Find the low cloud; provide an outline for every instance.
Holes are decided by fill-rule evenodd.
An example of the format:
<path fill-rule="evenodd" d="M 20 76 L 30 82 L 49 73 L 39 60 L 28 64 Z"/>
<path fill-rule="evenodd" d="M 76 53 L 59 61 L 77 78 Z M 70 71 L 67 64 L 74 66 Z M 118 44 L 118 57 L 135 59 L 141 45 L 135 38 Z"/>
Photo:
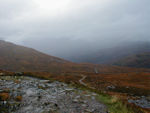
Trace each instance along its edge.
<path fill-rule="evenodd" d="M 101 48 L 108 47 L 118 44 L 124 41 L 128 41 L 149 40 L 150 35 L 149 31 L 150 27 L 150 18 L 149 14 L 150 10 L 150 1 L 146 0 L 112 0 L 93 0 L 95 1 L 87 0 L 56 0 L 55 2 L 52 0 L 39 0 L 37 3 L 37 0 L 0 0 L 0 39 L 9 41 L 31 47 L 50 54 L 65 58 L 68 56 L 79 54 L 90 51 L 95 51 Z"/>

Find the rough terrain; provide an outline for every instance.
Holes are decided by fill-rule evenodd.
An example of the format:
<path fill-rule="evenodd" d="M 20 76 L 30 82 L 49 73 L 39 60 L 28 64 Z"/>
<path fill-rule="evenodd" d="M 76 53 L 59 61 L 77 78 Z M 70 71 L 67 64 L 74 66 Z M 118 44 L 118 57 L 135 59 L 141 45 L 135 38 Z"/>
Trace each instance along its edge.
<path fill-rule="evenodd" d="M 13 76 L 15 77 L 7 76 L 1 76 L 0 79 L 0 109 L 1 113 L 107 113 L 107 109 L 106 109 L 105 105 L 104 105 L 96 99 L 96 94 L 87 91 L 83 91 L 72 87 L 60 82 L 54 81 L 56 82 L 51 82 L 47 80 L 43 80 L 35 78 L 20 76 Z"/>

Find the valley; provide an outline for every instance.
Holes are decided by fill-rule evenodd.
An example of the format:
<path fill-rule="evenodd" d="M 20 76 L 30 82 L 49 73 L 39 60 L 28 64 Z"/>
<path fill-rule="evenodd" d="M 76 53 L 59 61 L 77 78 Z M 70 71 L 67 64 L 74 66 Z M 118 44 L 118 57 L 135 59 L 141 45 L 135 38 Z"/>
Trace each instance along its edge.
<path fill-rule="evenodd" d="M 0 113 L 150 113 L 150 13 L 150 0 L 0 0 Z"/>
<path fill-rule="evenodd" d="M 77 63 L 69 61 L 49 55 L 45 54 L 33 49 L 17 45 L 3 41 L 0 41 L 0 52 L 1 50 L 0 59 L 0 111 L 3 113 L 31 113 L 32 110 L 35 113 L 81 113 L 79 112 L 88 113 L 150 113 L 150 68 L 144 68 L 144 64 L 148 63 L 149 55 L 142 54 L 142 56 L 135 58 L 139 58 L 143 64 L 137 68 L 135 66 L 131 67 L 127 65 L 115 65 L 101 64 L 81 63 Z M 133 60 L 136 66 L 140 64 L 137 60 Z M 126 62 L 129 60 L 122 60 L 129 64 L 134 63 L 132 62 Z M 128 59 L 134 59 L 133 57 Z"/>

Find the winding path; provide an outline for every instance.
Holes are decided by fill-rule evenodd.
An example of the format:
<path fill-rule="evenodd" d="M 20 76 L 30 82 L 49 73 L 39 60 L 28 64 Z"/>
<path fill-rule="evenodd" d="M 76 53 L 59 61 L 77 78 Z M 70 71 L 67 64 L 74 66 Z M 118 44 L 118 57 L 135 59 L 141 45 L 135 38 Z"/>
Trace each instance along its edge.
<path fill-rule="evenodd" d="M 82 81 L 85 80 L 87 76 L 85 75 L 81 75 L 82 77 L 79 81 L 80 84 L 89 88 L 94 89 L 96 88 L 89 86 L 85 83 Z"/>
<path fill-rule="evenodd" d="M 85 86 L 87 86 L 87 84 L 82 81 L 85 80 L 87 76 L 83 75 L 82 74 L 82 77 L 79 81 L 79 83 Z"/>

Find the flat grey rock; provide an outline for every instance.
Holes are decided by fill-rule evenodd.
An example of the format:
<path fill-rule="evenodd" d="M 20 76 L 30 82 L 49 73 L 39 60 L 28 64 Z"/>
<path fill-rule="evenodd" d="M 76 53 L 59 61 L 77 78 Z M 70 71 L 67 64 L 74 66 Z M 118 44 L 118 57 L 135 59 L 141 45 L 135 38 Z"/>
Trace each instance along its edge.
<path fill-rule="evenodd" d="M 16 113 L 64 113 L 107 113 L 107 111 L 106 107 L 95 98 L 96 94 L 87 91 L 83 91 L 75 88 L 70 87 L 66 84 L 57 81 L 55 82 L 50 82 L 46 80 L 42 80 L 30 77 L 19 77 L 21 78 L 15 77 L 0 77 L 1 84 L 0 87 L 0 91 L 2 91 L 5 89 L 9 89 L 9 93 L 11 97 L 8 101 L 7 100 L 3 106 L 1 102 L 0 103 L 2 107 L 7 109 L 9 111 L 7 112 Z M 23 98 L 19 101 L 17 101 L 16 98 L 17 96 L 21 96 Z M 20 80 L 17 84 L 16 81 L 15 83 L 16 79 Z"/>

